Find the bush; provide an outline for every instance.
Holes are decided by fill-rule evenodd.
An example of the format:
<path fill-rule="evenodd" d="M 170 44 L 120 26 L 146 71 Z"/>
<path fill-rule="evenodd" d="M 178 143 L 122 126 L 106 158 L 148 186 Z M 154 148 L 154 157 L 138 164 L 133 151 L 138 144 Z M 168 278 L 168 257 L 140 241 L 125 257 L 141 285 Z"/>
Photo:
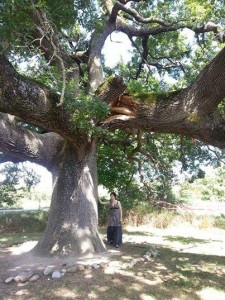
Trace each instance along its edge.
<path fill-rule="evenodd" d="M 222 229 L 224 229 L 225 231 L 225 215 L 222 214 L 221 216 L 215 218 L 215 227 Z"/>
<path fill-rule="evenodd" d="M 44 211 L 38 211 L 36 212 L 31 212 L 13 213 L 1 215 L 0 216 L 1 231 L 14 232 L 42 232 L 45 228 L 47 221 L 48 216 L 48 212 Z"/>

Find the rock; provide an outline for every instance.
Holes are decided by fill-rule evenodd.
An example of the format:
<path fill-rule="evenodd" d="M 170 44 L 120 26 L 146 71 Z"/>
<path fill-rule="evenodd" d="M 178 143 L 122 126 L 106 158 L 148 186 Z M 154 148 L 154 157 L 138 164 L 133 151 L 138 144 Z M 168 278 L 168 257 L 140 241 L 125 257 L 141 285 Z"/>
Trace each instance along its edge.
<path fill-rule="evenodd" d="M 66 269 L 62 269 L 61 272 L 62 273 L 66 273 Z"/>
<path fill-rule="evenodd" d="M 144 254 L 150 256 L 151 256 L 151 252 L 149 251 L 148 251 Z"/>
<path fill-rule="evenodd" d="M 78 265 L 78 270 L 80 271 L 84 271 L 85 269 L 84 265 Z"/>
<path fill-rule="evenodd" d="M 22 282 L 23 283 L 29 280 L 33 275 L 33 271 L 25 271 L 23 272 L 22 272 L 18 275 L 15 277 L 14 276 L 14 281 L 18 283 L 18 282 Z"/>
<path fill-rule="evenodd" d="M 62 277 L 61 273 L 59 272 L 61 271 L 54 271 L 52 274 L 52 278 L 54 279 L 58 279 Z"/>
<path fill-rule="evenodd" d="M 144 260 L 144 258 L 137 258 L 132 261 L 135 263 L 135 264 L 139 262 L 143 262 Z"/>
<path fill-rule="evenodd" d="M 123 263 L 121 266 L 121 269 L 126 269 L 128 265 L 127 263 Z"/>
<path fill-rule="evenodd" d="M 72 266 L 67 269 L 67 273 L 75 273 L 79 271 L 78 265 L 74 265 L 76 266 Z"/>
<path fill-rule="evenodd" d="M 33 275 L 29 280 L 30 282 L 34 282 L 38 280 L 40 278 L 39 275 Z"/>
<path fill-rule="evenodd" d="M 6 284 L 11 283 L 14 279 L 14 277 L 10 277 L 8 278 L 4 281 Z"/>
<path fill-rule="evenodd" d="M 139 262 L 135 259 L 133 259 L 130 264 L 134 266 L 134 265 L 138 263 Z"/>
<path fill-rule="evenodd" d="M 47 266 L 44 271 L 43 273 L 44 275 L 48 275 L 52 273 L 53 271 L 53 267 L 49 266 Z"/>
<path fill-rule="evenodd" d="M 100 268 L 100 265 L 96 263 L 93 263 L 92 266 L 95 270 L 96 269 Z"/>
<path fill-rule="evenodd" d="M 154 258 L 158 256 L 158 252 L 156 251 L 151 251 L 151 256 L 154 257 Z"/>
<path fill-rule="evenodd" d="M 150 257 L 147 255 L 145 255 L 143 256 L 144 260 L 149 261 L 150 261 Z"/>
<path fill-rule="evenodd" d="M 107 267 L 107 263 L 105 262 L 101 262 L 100 265 L 101 268 L 106 268 Z"/>
<path fill-rule="evenodd" d="M 156 245 L 151 245 L 151 249 L 155 251 L 156 249 Z"/>

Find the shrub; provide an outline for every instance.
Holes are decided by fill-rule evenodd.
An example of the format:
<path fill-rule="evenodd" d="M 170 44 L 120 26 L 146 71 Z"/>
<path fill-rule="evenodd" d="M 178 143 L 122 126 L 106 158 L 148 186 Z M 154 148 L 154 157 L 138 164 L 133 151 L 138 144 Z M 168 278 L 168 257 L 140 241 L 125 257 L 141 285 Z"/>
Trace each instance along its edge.
<path fill-rule="evenodd" d="M 38 211 L 36 212 L 31 212 L 13 213 L 1 215 L 0 214 L 1 231 L 20 232 L 42 232 L 45 228 L 47 221 L 48 216 L 48 212 L 44 211 Z"/>

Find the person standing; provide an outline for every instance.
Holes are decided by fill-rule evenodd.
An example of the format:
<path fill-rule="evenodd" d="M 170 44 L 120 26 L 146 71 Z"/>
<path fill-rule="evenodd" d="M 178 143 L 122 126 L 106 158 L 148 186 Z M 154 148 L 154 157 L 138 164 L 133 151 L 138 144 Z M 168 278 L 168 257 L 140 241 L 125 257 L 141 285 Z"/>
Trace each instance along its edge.
<path fill-rule="evenodd" d="M 122 209 L 120 201 L 117 200 L 117 196 L 115 192 L 111 192 L 110 195 L 110 201 L 103 202 L 99 198 L 99 202 L 104 205 L 108 205 L 109 207 L 108 218 L 107 237 L 108 242 L 118 248 L 122 243 Z"/>

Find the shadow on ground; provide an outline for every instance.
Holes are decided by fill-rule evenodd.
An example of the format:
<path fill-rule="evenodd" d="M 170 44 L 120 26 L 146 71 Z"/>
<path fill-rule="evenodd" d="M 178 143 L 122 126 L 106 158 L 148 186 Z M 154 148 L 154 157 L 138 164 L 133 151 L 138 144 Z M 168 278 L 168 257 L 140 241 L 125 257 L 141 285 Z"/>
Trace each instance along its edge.
<path fill-rule="evenodd" d="M 214 255 L 205 255 L 180 252 L 171 248 L 157 245 L 160 254 L 159 257 L 148 262 L 140 263 L 129 269 L 120 269 L 119 265 L 130 260 L 141 256 L 146 252 L 147 248 L 146 243 L 132 244 L 134 243 L 125 243 L 120 250 L 120 256 L 117 255 L 111 258 L 115 262 L 115 266 L 104 269 L 92 270 L 87 270 L 84 272 L 68 274 L 67 272 L 64 277 L 58 280 L 54 280 L 49 277 L 41 276 L 40 280 L 35 283 L 30 282 L 23 284 L 14 283 L 7 285 L 0 283 L 0 298 L 4 300 L 13 299 L 33 299 L 31 300 L 50 299 L 75 299 L 86 300 L 90 299 L 113 300 L 141 300 L 158 299 L 156 300 L 172 299 L 201 300 L 200 293 L 207 287 L 213 288 L 214 291 L 219 291 L 225 295 L 224 283 L 225 269 L 225 257 Z M 185 243 L 194 242 L 202 243 L 204 240 L 195 239 L 183 238 Z M 208 299 L 214 298 L 211 294 Z M 0 254 L 4 257 L 4 252 Z M 172 238 L 176 240 L 177 236 Z"/>

